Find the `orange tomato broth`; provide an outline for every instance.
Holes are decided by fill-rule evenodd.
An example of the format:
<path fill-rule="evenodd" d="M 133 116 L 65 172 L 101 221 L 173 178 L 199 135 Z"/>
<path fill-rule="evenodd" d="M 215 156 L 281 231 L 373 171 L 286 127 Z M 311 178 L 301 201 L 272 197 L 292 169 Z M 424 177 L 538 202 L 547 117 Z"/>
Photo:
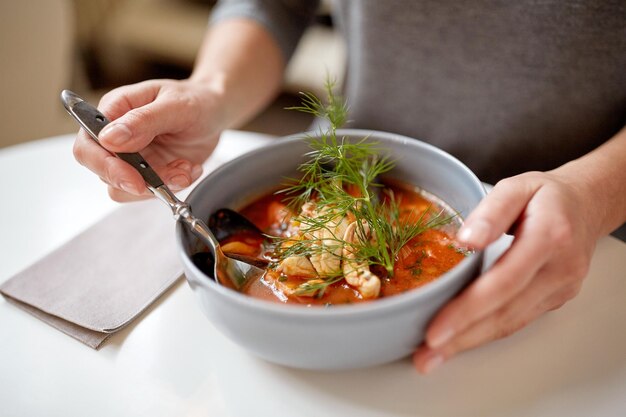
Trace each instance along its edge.
<path fill-rule="evenodd" d="M 396 295 L 421 286 L 436 279 L 459 263 L 469 253 L 463 248 L 458 246 L 453 237 L 460 226 L 461 218 L 455 217 L 451 222 L 437 229 L 429 229 L 409 241 L 400 251 L 395 261 L 393 277 L 389 277 L 385 268 L 372 265 L 371 270 L 381 278 L 381 290 L 378 298 Z M 287 296 L 275 289 L 272 283 L 279 280 L 300 285 L 307 280 L 292 276 L 282 276 L 277 272 L 269 268 L 263 277 L 247 284 L 242 292 L 253 297 L 281 303 L 312 305 L 332 305 L 371 301 L 363 299 L 358 291 L 342 280 L 329 286 L 322 296 Z M 285 236 L 288 220 L 284 219 L 289 213 L 282 195 L 271 193 L 261 197 L 241 209 L 240 213 L 244 215 L 265 233 L 272 236 Z M 443 211 L 446 217 L 454 214 L 450 209 L 407 185 L 394 183 L 384 185 L 393 192 L 400 207 L 400 220 L 412 219 L 416 221 L 424 211 L 429 211 L 424 218 Z M 238 234 L 223 241 L 222 245 L 232 242 L 241 242 L 257 250 L 246 254 L 272 259 L 272 252 L 264 247 L 261 239 L 252 235 Z"/>

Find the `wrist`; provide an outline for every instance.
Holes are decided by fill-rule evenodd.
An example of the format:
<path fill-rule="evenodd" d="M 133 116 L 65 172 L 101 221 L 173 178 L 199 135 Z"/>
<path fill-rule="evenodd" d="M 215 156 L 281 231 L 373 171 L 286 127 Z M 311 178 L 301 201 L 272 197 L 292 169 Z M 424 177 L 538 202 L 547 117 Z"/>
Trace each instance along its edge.
<path fill-rule="evenodd" d="M 596 239 L 608 233 L 607 229 L 605 211 L 609 205 L 606 195 L 602 191 L 602 187 L 598 186 L 599 178 L 588 171 L 586 165 L 578 160 L 568 163 L 550 172 L 562 183 L 569 187 L 575 199 L 575 209 L 583 220 L 587 228 L 589 236 L 593 236 Z"/>
<path fill-rule="evenodd" d="M 200 104 L 203 110 L 202 113 L 207 115 L 206 118 L 212 120 L 214 129 L 218 131 L 222 131 L 228 128 L 232 125 L 229 115 L 231 113 L 228 109 L 227 97 L 228 99 L 226 77 L 222 73 L 200 74 L 194 71 L 191 75 L 185 82 L 189 84 L 193 90 L 199 92 Z"/>
<path fill-rule="evenodd" d="M 246 18 L 235 18 L 217 22 L 209 28 L 199 54 L 190 80 L 210 87 L 219 99 L 219 111 L 223 116 L 221 120 L 223 128 L 235 128 L 244 124 L 258 114 L 265 106 L 269 104 L 280 89 L 285 63 L 279 47 L 274 38 L 261 24 Z"/>
<path fill-rule="evenodd" d="M 591 230 L 597 238 L 607 235 L 626 221 L 626 172 L 623 168 L 626 164 L 626 129 L 622 129 L 617 135 L 592 152 L 576 160 L 570 162 L 552 171 L 552 173 L 560 178 L 572 187 L 578 197 L 579 210 L 584 210 L 585 217 Z"/>
<path fill-rule="evenodd" d="M 196 68 L 189 77 L 188 80 L 189 82 L 203 87 L 208 88 L 214 91 L 218 94 L 223 96 L 226 89 L 226 73 L 219 71 L 202 71 Z"/>

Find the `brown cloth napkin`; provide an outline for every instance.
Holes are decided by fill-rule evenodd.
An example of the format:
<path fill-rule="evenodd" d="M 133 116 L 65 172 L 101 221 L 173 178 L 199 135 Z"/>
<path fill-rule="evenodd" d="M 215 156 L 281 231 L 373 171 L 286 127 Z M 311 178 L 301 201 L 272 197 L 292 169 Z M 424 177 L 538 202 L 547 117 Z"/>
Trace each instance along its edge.
<path fill-rule="evenodd" d="M 181 277 L 182 270 L 175 244 L 174 230 L 175 224 L 168 209 L 160 201 L 153 200 L 144 202 L 125 204 L 81 234 L 0 286 L 0 291 L 9 301 L 56 328 L 93 348 L 98 348 L 108 336 L 127 325 Z"/>

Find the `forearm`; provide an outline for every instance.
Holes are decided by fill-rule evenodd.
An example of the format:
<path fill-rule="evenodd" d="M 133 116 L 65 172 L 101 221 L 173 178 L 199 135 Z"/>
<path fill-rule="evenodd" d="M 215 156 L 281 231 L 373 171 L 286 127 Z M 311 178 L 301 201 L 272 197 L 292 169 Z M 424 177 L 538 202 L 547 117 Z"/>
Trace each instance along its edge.
<path fill-rule="evenodd" d="M 556 175 L 563 175 L 569 179 L 571 183 L 580 188 L 585 199 L 585 207 L 580 208 L 587 210 L 591 224 L 598 237 L 608 234 L 626 221 L 626 126 L 611 139 L 590 153 L 576 160 L 572 161 L 553 171 Z"/>
<path fill-rule="evenodd" d="M 278 45 L 274 39 L 263 26 L 251 20 L 243 18 L 221 21 L 211 26 L 207 32 L 190 80 L 207 84 L 221 97 L 222 129 L 238 127 L 253 117 L 269 103 L 279 90 L 286 64 Z"/>

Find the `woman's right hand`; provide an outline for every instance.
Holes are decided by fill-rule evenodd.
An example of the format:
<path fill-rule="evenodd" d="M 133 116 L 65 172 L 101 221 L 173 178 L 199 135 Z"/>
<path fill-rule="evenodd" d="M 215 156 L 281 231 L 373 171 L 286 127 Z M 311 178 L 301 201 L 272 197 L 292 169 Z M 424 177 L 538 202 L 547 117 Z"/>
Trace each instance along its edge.
<path fill-rule="evenodd" d="M 127 163 L 114 156 L 111 152 L 139 152 L 172 190 L 180 190 L 188 186 L 202 174 L 202 164 L 215 148 L 221 131 L 224 127 L 224 116 L 221 112 L 222 92 L 217 86 L 188 80 L 151 80 L 111 90 L 101 99 L 98 108 L 112 122 L 99 134 L 100 147 L 82 130 L 78 133 L 74 146 L 74 155 L 78 162 L 87 167 L 109 185 L 109 194 L 114 201 L 130 201 L 151 197 L 140 174 Z"/>

